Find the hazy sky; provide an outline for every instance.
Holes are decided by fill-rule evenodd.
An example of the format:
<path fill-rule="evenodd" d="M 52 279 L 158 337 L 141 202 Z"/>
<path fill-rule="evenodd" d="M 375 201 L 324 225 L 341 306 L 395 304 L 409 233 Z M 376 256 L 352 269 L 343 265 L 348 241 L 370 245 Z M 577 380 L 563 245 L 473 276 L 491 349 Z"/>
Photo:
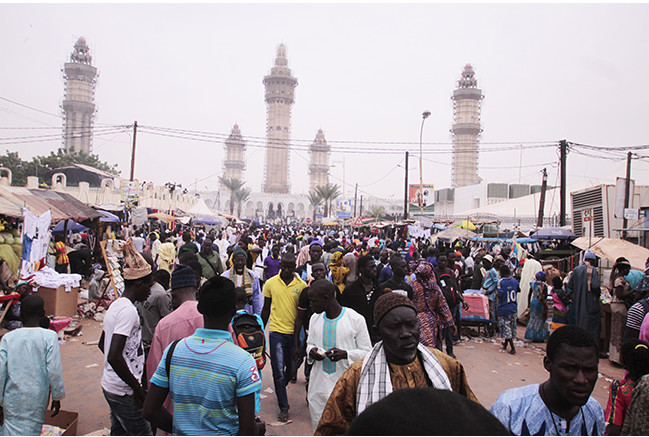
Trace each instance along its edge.
<path fill-rule="evenodd" d="M 0 72 L 0 96 L 54 115 L 38 112 L 0 99 L 0 148 L 19 152 L 24 159 L 60 148 L 61 140 L 16 143 L 16 137 L 60 134 L 60 110 L 64 89 L 61 70 L 79 36 L 85 36 L 100 74 L 96 95 L 96 126 L 138 123 L 136 177 L 141 181 L 174 182 L 200 189 L 216 189 L 224 155 L 222 138 L 237 122 L 247 142 L 247 181 L 252 190 L 259 191 L 263 176 L 266 110 L 262 80 L 273 64 L 278 43 L 286 44 L 289 65 L 298 81 L 292 113 L 292 140 L 302 150 L 313 140 L 320 127 L 332 147 L 331 161 L 345 161 L 347 193 L 353 195 L 353 183 L 359 183 L 359 192 L 398 199 L 403 195 L 403 149 L 411 150 L 410 182 L 419 182 L 418 151 L 422 110 L 433 112 L 424 127 L 424 181 L 442 189 L 450 185 L 453 111 L 450 97 L 465 64 L 472 63 L 483 95 L 480 175 L 488 181 L 539 184 L 541 167 L 548 166 L 550 184 L 558 183 L 556 147 L 536 147 L 563 139 L 593 146 L 624 146 L 648 144 L 649 96 L 649 5 L 411 4 L 302 5 L 298 4 L 93 5 L 75 4 L 0 4 L 0 37 L 4 62 Z M 614 176 L 624 176 L 624 149 L 608 161 L 580 155 L 598 153 L 579 148 L 568 156 L 568 182 L 614 183 Z M 94 137 L 94 151 L 102 159 L 116 164 L 128 178 L 132 137 L 128 132 Z M 301 150 L 291 153 L 291 185 L 294 193 L 308 190 L 308 152 Z M 152 135 L 145 126 L 208 132 L 215 140 L 201 141 Z M 632 172 L 637 184 L 649 184 L 647 160 L 634 160 Z M 342 184 L 343 167 L 331 168 L 331 182 Z M 14 130 L 9 127 L 42 128 Z"/>

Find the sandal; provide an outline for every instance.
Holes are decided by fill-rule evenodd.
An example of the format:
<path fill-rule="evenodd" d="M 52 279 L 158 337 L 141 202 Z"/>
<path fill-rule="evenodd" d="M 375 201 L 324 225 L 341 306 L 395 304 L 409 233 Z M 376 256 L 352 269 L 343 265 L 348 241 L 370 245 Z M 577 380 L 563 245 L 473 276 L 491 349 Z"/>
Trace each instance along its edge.
<path fill-rule="evenodd" d="M 289 414 L 288 410 L 281 410 L 277 418 L 278 421 L 284 423 L 288 422 L 289 418 Z"/>

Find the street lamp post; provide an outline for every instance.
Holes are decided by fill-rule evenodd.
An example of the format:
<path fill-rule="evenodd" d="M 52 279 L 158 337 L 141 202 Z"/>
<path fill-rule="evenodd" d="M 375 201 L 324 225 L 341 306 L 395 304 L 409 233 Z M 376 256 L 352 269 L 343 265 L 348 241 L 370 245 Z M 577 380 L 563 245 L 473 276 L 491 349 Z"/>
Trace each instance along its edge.
<path fill-rule="evenodd" d="M 424 111 L 422 114 L 422 121 L 420 131 L 420 154 L 419 158 L 420 176 L 420 191 L 419 193 L 420 213 L 423 218 L 424 213 L 423 196 L 423 145 L 422 140 L 424 123 L 427 118 L 431 115 L 431 111 Z"/>

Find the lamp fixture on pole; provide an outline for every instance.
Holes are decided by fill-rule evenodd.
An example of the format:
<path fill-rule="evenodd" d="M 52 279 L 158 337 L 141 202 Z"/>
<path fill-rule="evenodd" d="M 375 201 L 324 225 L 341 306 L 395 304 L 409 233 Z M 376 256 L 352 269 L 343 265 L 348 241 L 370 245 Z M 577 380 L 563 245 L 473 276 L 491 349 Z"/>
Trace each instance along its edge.
<path fill-rule="evenodd" d="M 423 194 L 423 144 L 422 140 L 424 123 L 427 118 L 431 115 L 431 111 L 424 111 L 422 114 L 422 121 L 420 131 L 420 153 L 419 157 L 420 177 L 420 187 L 418 200 L 420 205 L 420 213 L 423 218 L 424 213 Z"/>

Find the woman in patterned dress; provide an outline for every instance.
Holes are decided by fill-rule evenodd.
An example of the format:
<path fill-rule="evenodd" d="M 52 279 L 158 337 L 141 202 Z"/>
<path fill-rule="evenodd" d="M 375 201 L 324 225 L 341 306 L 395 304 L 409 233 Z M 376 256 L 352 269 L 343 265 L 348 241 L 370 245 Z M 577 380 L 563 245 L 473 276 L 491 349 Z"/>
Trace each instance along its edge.
<path fill-rule="evenodd" d="M 410 262 L 410 268 L 416 276 L 416 280 L 412 282 L 413 294 L 413 302 L 417 309 L 417 313 L 420 324 L 420 331 L 421 335 L 420 342 L 425 345 L 431 347 L 435 347 L 441 350 L 443 328 L 453 327 L 455 335 L 457 328 L 454 323 L 453 318 L 448 305 L 436 281 L 432 264 L 425 260 L 419 260 Z"/>
<path fill-rule="evenodd" d="M 541 271 L 535 275 L 536 281 L 530 283 L 530 295 L 531 301 L 529 305 L 530 311 L 530 316 L 525 333 L 525 339 L 534 342 L 543 342 L 548 340 L 548 329 L 546 324 L 547 312 L 546 301 L 547 291 L 546 276 L 545 272 Z"/>

